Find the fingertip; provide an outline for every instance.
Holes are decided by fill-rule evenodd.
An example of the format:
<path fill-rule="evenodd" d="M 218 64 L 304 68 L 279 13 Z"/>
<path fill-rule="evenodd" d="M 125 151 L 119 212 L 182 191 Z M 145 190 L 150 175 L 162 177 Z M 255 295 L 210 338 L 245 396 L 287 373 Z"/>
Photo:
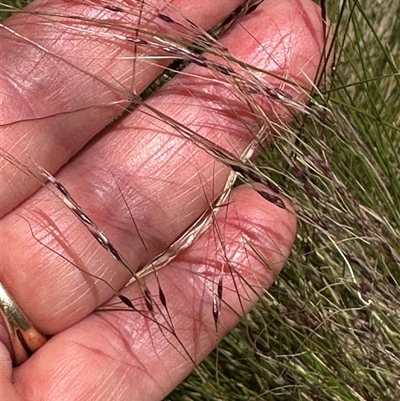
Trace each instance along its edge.
<path fill-rule="evenodd" d="M 237 38 L 232 38 L 232 44 L 236 43 L 235 49 L 231 48 L 233 52 L 238 58 L 243 58 L 247 54 L 249 49 L 253 49 L 251 65 L 264 65 L 265 70 L 272 74 L 267 81 L 272 83 L 281 84 L 283 89 L 292 95 L 300 98 L 303 93 L 288 83 L 291 82 L 298 86 L 310 88 L 318 73 L 323 53 L 329 39 L 324 36 L 325 30 L 324 25 L 329 21 L 323 21 L 321 9 L 317 4 L 310 0 L 266 0 L 241 23 L 243 30 L 236 33 Z M 244 29 L 247 33 L 248 39 L 245 44 L 239 40 Z M 273 76 L 283 77 L 287 83 L 280 82 Z"/>
<path fill-rule="evenodd" d="M 234 189 L 226 205 L 221 206 L 214 218 L 212 227 L 200 237 L 196 243 L 177 257 L 176 266 L 185 266 L 181 271 L 189 270 L 194 274 L 200 276 L 205 283 L 211 281 L 214 286 L 216 281 L 221 280 L 225 289 L 224 299 L 231 309 L 240 314 L 247 312 L 258 298 L 274 281 L 289 257 L 296 236 L 297 220 L 295 211 L 288 200 L 263 187 L 252 188 L 248 184 Z M 264 198 L 260 193 L 261 188 L 266 193 L 270 193 L 281 200 L 280 207 Z M 235 323 L 232 319 L 228 325 L 232 328 Z"/>
<path fill-rule="evenodd" d="M 242 230 L 245 230 L 251 238 L 256 239 L 260 244 L 261 248 L 269 243 L 268 249 L 270 264 L 276 266 L 280 270 L 290 253 L 295 239 L 297 227 L 297 219 L 295 209 L 287 199 L 280 195 L 263 186 L 252 187 L 244 185 L 235 189 L 232 195 L 232 201 L 234 202 L 238 220 Z"/>
<path fill-rule="evenodd" d="M 12 371 L 12 360 L 10 354 L 6 345 L 0 342 L 0 399 L 10 401 L 22 401 L 21 397 L 18 394 L 15 389 L 13 384 Z"/>

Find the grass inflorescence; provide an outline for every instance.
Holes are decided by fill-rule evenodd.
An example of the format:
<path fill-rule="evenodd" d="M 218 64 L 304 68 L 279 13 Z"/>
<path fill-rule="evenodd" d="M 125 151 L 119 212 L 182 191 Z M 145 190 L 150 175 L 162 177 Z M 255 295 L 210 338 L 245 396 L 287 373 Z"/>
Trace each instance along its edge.
<path fill-rule="evenodd" d="M 299 224 L 296 243 L 286 266 L 275 283 L 261 298 L 253 309 L 206 360 L 169 396 L 169 400 L 338 400 L 349 401 L 395 400 L 400 398 L 400 193 L 399 175 L 400 117 L 397 105 L 400 91 L 399 48 L 396 32 L 400 32 L 400 6 L 395 2 L 368 6 L 358 1 L 334 1 L 321 6 L 332 23 L 333 42 L 327 41 L 325 56 L 321 61 L 320 78 L 306 102 L 297 102 L 284 90 L 278 90 L 257 78 L 260 71 L 255 67 L 243 63 L 217 44 L 216 38 L 260 2 L 253 1 L 242 7 L 208 33 L 200 31 L 181 15 L 158 13 L 158 18 L 166 24 L 181 23 L 179 39 L 145 29 L 120 27 L 99 32 L 100 21 L 79 21 L 90 31 L 90 23 L 97 28 L 90 33 L 140 46 L 167 57 L 169 66 L 139 98 L 124 85 L 110 77 L 106 84 L 123 94 L 117 118 L 121 119 L 139 106 L 156 120 L 165 123 L 233 171 L 223 193 L 207 201 L 208 208 L 175 242 L 130 279 L 141 283 L 148 315 L 155 319 L 155 307 L 143 281 L 148 274 L 156 274 L 165 264 L 194 242 L 214 221 L 215 215 L 224 204 L 235 181 L 246 182 L 258 189 L 261 183 L 285 195 L 297 209 Z M 227 88 L 244 104 L 249 104 L 259 128 L 251 145 L 240 154 L 235 154 L 208 141 L 196 132 L 146 104 L 146 97 L 178 75 L 188 63 L 193 63 L 212 73 L 203 77 Z M 256 98 L 260 94 L 279 104 L 296 117 L 292 124 L 268 119 Z M 84 205 L 76 216 L 86 223 L 98 242 L 110 251 L 110 246 L 99 227 L 85 217 Z M 19 3 L 2 1 L 4 14 L 18 11 Z M 112 289 L 120 298 L 122 308 L 136 308 L 118 289 Z M 42 15 L 48 23 L 67 23 L 58 15 Z M 162 329 L 175 332 L 168 316 L 164 315 Z M 53 177 L 38 168 L 35 174 L 37 181 Z M 326 61 L 332 45 L 333 70 L 326 69 Z M 168 310 L 168 302 L 161 291 L 156 300 Z M 264 135 L 271 130 L 278 133 L 272 144 Z M 251 159 L 256 147 L 264 149 L 255 162 Z M 112 247 L 112 257 L 129 265 Z M 244 117 L 238 112 L 238 124 L 248 124 Z M 269 193 L 269 200 L 280 206 L 278 199 Z M 155 63 L 158 57 L 148 57 L 149 64 Z M 214 319 L 218 326 L 218 309 Z M 66 200 L 61 190 L 61 200 Z"/>

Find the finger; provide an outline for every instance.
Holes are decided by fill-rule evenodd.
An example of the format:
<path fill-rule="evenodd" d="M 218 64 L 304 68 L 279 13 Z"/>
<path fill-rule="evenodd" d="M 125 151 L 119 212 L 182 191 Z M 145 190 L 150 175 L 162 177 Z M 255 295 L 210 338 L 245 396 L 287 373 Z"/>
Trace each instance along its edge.
<path fill-rule="evenodd" d="M 15 388 L 12 382 L 12 368 L 11 357 L 7 347 L 0 341 L 0 398 L 5 400 L 14 401 L 22 401 L 20 395 L 16 393 Z"/>
<path fill-rule="evenodd" d="M 294 215 L 267 202 L 253 190 L 247 187 L 236 190 L 228 205 L 216 218 L 216 226 L 212 228 L 174 262 L 158 273 L 158 279 L 151 275 L 146 282 L 149 290 L 157 297 L 160 285 L 165 295 L 166 308 L 155 298 L 154 302 L 164 314 L 156 312 L 154 316 L 132 312 L 102 312 L 92 315 L 77 325 L 56 336 L 15 372 L 15 386 L 25 399 L 42 401 L 58 399 L 79 401 L 88 399 L 105 400 L 161 400 L 216 346 L 218 342 L 240 319 L 266 287 L 270 285 L 289 254 L 295 235 L 296 221 Z M 223 282 L 222 299 L 217 332 L 212 311 L 218 280 Z M 125 295 L 133 299 L 142 298 L 141 291 L 134 285 Z M 161 330 L 159 324 L 170 320 L 173 333 Z"/>
<path fill-rule="evenodd" d="M 106 136 L 60 175 L 62 181 L 93 219 L 103 228 L 135 270 L 150 260 L 183 232 L 221 190 L 228 171 L 203 152 L 175 135 L 161 122 L 156 125 L 145 115 L 135 114 L 120 125 L 116 131 Z M 110 288 L 86 275 L 59 255 L 64 256 L 89 273 L 100 277 L 118 289 L 128 280 L 129 274 L 98 246 L 96 242 L 52 194 L 42 192 L 24 204 L 18 214 L 8 216 L 1 221 L 0 228 L 4 249 L 9 249 L 7 255 L 2 255 L 3 281 L 13 296 L 38 328 L 49 334 L 62 330 L 80 320 L 112 295 Z M 272 1 L 262 3 L 257 19 L 247 18 L 222 41 L 234 52 L 240 49 L 244 58 L 242 34 L 250 32 L 257 38 L 253 41 L 247 39 L 248 60 L 263 63 L 259 67 L 275 65 L 276 71 L 283 67 L 286 74 L 309 68 L 309 74 L 315 71 L 322 44 L 316 41 L 316 31 L 321 25 L 314 3 L 305 2 L 302 14 L 298 11 L 299 3 L 286 2 L 284 8 L 282 2 Z M 243 111 L 248 123 L 244 129 L 239 114 L 229 115 L 223 107 L 219 114 L 215 98 L 205 96 L 213 92 L 213 84 L 203 84 L 203 98 L 190 98 L 168 88 L 181 88 L 179 78 L 150 100 L 155 107 L 222 145 L 239 153 L 249 142 L 249 114 Z M 280 51 L 287 53 L 287 41 L 294 46 L 286 57 L 279 56 L 289 64 L 276 66 L 274 62 Z M 260 47 L 274 49 L 274 59 L 259 56 Z M 185 76 L 185 95 L 197 89 L 198 84 L 191 88 Z M 288 17 L 279 21 L 282 25 L 278 30 L 274 20 L 283 13 Z M 222 105 L 229 101 L 229 96 L 223 96 Z M 300 68 L 292 60 L 302 61 Z M 308 64 L 301 58 L 309 55 Z M 32 233 L 27 225 L 27 219 L 31 223 Z M 47 250 L 38 240 L 51 248 Z M 128 210 L 133 214 L 134 225 Z M 290 39 L 288 32 L 295 37 Z M 280 36 L 283 31 L 285 40 Z"/>
<path fill-rule="evenodd" d="M 25 9 L 31 14 L 18 14 L 9 19 L 0 31 L 0 77 L 2 114 L 0 118 L 1 136 L 0 147 L 26 165 L 33 166 L 33 161 L 54 173 L 64 164 L 96 134 L 121 113 L 128 104 L 133 94 L 140 94 L 172 59 L 156 59 L 157 49 L 147 49 L 127 43 L 125 37 L 135 37 L 138 27 L 186 41 L 194 39 L 201 32 L 189 32 L 180 25 L 169 24 L 158 17 L 159 13 L 175 18 L 184 24 L 175 7 L 196 24 L 205 30 L 209 29 L 240 5 L 241 1 L 204 0 L 200 7 L 187 0 L 160 3 L 155 1 L 137 2 L 118 2 L 121 11 L 114 11 L 106 8 L 107 2 L 76 1 L 67 3 L 61 0 L 37 0 Z M 0 218 L 15 207 L 37 188 L 37 184 L 1 160 L 0 180 L 2 185 Z M 153 56 L 146 60 L 145 54 Z M 63 18 L 72 15 L 76 18 Z M 138 36 L 149 39 L 143 34 Z"/>

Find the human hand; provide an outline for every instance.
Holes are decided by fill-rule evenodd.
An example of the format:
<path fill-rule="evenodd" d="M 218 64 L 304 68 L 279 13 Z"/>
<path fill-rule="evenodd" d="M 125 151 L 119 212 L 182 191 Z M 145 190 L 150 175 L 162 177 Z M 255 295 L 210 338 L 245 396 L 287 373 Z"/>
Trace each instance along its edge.
<path fill-rule="evenodd" d="M 47 189 L 37 189 L 38 184 L 2 159 L 1 170 L 1 281 L 38 330 L 53 337 L 23 364 L 13 369 L 6 329 L 1 329 L 1 398 L 5 400 L 133 400 L 160 400 L 176 387 L 238 321 L 281 269 L 294 241 L 296 221 L 286 200 L 286 210 L 268 202 L 249 186 L 237 188 L 216 216 L 215 224 L 193 245 L 155 275 L 146 278 L 146 286 L 155 299 L 161 287 L 166 301 L 155 314 L 130 311 L 94 312 L 96 308 L 108 301 L 114 292 L 100 278 L 119 291 L 132 276 L 108 255 L 63 204 Z M 145 264 L 165 248 L 191 224 L 223 189 L 229 169 L 194 144 L 175 133 L 168 123 L 157 120 L 142 106 L 108 129 L 87 147 L 83 147 L 128 104 L 129 92 L 140 93 L 161 71 L 153 60 L 132 61 L 133 46 L 105 34 L 98 24 L 89 24 L 80 32 L 74 20 L 57 17 L 58 23 L 34 14 L 20 14 L 9 20 L 2 33 L 1 61 L 2 117 L 1 148 L 26 165 L 32 165 L 32 160 L 54 173 L 89 215 L 108 235 L 134 271 Z M 309 1 L 287 1 L 267 0 L 228 32 L 221 42 L 239 59 L 308 87 L 315 77 L 323 46 L 322 23 L 317 6 Z M 151 106 L 229 151 L 240 155 L 252 140 L 251 129 L 257 130 L 255 118 L 212 73 L 213 80 L 201 66 L 191 65 L 179 76 L 152 95 L 148 102 Z M 82 15 L 127 24 L 137 21 L 138 12 L 112 11 L 101 4 L 53 1 L 35 1 L 28 9 Z M 208 29 L 235 9 L 241 1 L 206 0 L 200 3 L 183 0 L 173 5 L 204 29 Z M 216 329 L 212 312 L 215 288 L 220 281 L 223 285 L 222 302 Z M 266 101 L 261 103 L 272 118 L 288 122 L 289 116 Z M 141 287 L 135 283 L 123 295 L 143 303 Z M 179 26 L 158 19 L 156 28 L 183 34 Z M 286 84 L 283 88 L 300 100 L 302 95 Z M 109 31 L 126 37 L 126 26 Z M 277 79 L 261 76 L 276 86 Z M 170 332 L 161 328 L 172 321 Z M 139 47 L 134 52 L 147 52 Z"/>

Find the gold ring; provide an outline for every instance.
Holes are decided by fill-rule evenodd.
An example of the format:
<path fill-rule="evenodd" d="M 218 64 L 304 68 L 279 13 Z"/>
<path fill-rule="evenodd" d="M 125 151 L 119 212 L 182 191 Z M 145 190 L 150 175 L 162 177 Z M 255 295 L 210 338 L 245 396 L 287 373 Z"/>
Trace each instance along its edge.
<path fill-rule="evenodd" d="M 36 329 L 7 291 L 0 281 L 0 311 L 3 318 L 9 334 L 13 355 L 12 354 L 14 365 L 19 365 L 26 361 L 34 352 L 44 345 L 47 340 L 47 338 Z"/>

